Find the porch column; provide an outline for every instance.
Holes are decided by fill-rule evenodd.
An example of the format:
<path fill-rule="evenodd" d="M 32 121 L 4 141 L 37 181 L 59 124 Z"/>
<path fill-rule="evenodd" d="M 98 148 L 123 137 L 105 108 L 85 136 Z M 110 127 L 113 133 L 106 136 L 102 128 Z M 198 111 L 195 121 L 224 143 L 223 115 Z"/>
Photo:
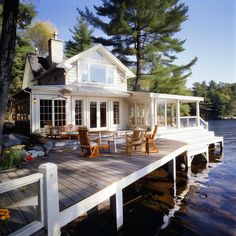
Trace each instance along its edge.
<path fill-rule="evenodd" d="M 155 124 L 154 123 L 154 115 L 155 117 L 154 110 L 154 98 L 150 98 L 150 125 L 153 130 Z"/>
<path fill-rule="evenodd" d="M 197 119 L 196 123 L 197 127 L 200 127 L 200 103 L 198 100 L 196 103 L 196 113 Z"/>
<path fill-rule="evenodd" d="M 178 99 L 176 102 L 176 127 L 177 129 L 180 128 L 180 102 Z"/>

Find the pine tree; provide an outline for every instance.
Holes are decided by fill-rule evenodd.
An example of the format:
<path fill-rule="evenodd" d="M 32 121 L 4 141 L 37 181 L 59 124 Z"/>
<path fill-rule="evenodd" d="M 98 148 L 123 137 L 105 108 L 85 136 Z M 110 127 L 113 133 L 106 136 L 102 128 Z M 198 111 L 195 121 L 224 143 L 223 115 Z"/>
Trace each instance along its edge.
<path fill-rule="evenodd" d="M 69 40 L 66 44 L 65 48 L 65 52 L 67 57 L 71 57 L 91 47 L 92 43 L 92 38 L 93 30 L 91 29 L 89 29 L 88 24 L 81 18 L 77 18 L 77 22 L 76 24 L 70 32 L 72 33 L 72 40 Z"/>
<path fill-rule="evenodd" d="M 127 65 L 135 66 L 136 70 L 136 78 L 133 85 L 133 90 L 138 90 L 140 87 L 141 76 L 150 72 L 153 67 L 152 62 L 153 58 L 162 59 L 158 63 L 162 63 L 165 58 L 166 62 L 166 65 L 171 64 L 176 58 L 175 53 L 181 52 L 184 50 L 183 45 L 186 40 L 180 40 L 174 37 L 174 34 L 181 30 L 181 25 L 187 18 L 187 13 L 188 9 L 183 3 L 179 3 L 179 0 L 147 0 L 143 1 L 137 0 L 103 0 L 102 6 L 95 6 L 96 15 L 87 9 L 84 11 L 78 10 L 79 14 L 95 27 L 100 29 L 109 37 L 107 38 L 100 37 L 95 40 L 107 46 L 112 46 L 113 48 L 112 52 L 123 62 Z M 196 59 L 189 64 L 189 68 L 195 61 Z"/>

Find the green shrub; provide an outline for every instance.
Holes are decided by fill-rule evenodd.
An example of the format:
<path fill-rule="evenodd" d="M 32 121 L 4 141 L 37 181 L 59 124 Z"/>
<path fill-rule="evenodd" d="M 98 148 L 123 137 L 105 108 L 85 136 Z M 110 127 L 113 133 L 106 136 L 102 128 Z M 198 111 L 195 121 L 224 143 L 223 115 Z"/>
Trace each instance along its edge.
<path fill-rule="evenodd" d="M 11 169 L 9 168 L 19 167 L 21 163 L 24 159 L 26 155 L 25 151 L 23 150 L 11 149 L 8 149 L 4 150 L 3 154 L 0 158 L 0 170 Z"/>

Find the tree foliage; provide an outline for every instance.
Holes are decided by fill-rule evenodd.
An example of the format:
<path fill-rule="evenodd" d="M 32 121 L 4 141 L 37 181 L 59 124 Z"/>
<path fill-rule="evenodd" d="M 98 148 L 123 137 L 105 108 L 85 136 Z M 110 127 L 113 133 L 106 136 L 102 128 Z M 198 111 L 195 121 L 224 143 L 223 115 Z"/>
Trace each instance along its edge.
<path fill-rule="evenodd" d="M 93 30 L 88 28 L 90 27 L 88 25 L 82 18 L 77 18 L 77 20 L 76 24 L 70 31 L 72 34 L 72 40 L 67 41 L 65 47 L 65 52 L 67 57 L 71 57 L 79 53 L 84 51 L 90 47 L 92 46 L 92 38 Z"/>
<path fill-rule="evenodd" d="M 204 80 L 202 83 L 196 82 L 193 86 L 193 92 L 195 96 L 200 96 L 204 97 L 204 102 L 201 106 L 201 115 L 206 119 L 217 119 L 226 117 L 228 118 L 232 117 L 236 117 L 236 83 L 231 83 L 233 84 L 219 82 L 218 85 L 215 81 L 210 81 L 208 85 Z"/>
<path fill-rule="evenodd" d="M 136 0 L 103 0 L 101 6 L 94 6 L 95 10 L 95 14 L 87 9 L 84 11 L 78 10 L 79 14 L 95 27 L 101 29 L 106 35 L 106 37 L 98 37 L 94 40 L 105 45 L 113 47 L 112 52 L 123 62 L 127 65 L 135 66 L 136 70 L 136 79 L 134 80 L 133 89 L 136 90 L 140 89 L 140 81 L 143 74 L 147 74 L 154 69 L 153 64 L 153 59 L 157 59 L 159 66 L 170 67 L 177 58 L 175 54 L 184 51 L 183 45 L 186 40 L 180 40 L 173 35 L 181 30 L 181 25 L 187 18 L 187 13 L 188 9 L 185 4 L 176 0 L 168 0 L 164 1 L 160 0 L 148 0 L 144 1 Z M 196 59 L 189 64 L 189 68 L 195 61 Z"/>
<path fill-rule="evenodd" d="M 37 48 L 42 55 L 48 51 L 48 41 L 53 35 L 57 30 L 55 26 L 50 22 L 48 21 L 44 22 L 40 21 L 36 21 L 27 29 L 26 36 L 31 43 L 32 47 Z"/>

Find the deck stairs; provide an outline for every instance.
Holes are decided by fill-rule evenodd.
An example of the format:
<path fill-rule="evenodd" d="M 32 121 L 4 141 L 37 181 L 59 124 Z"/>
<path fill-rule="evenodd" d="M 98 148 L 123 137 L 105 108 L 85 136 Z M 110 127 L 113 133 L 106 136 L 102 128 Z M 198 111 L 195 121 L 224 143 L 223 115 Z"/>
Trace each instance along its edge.
<path fill-rule="evenodd" d="M 207 162 L 209 161 L 208 149 L 210 144 L 220 144 L 220 149 L 224 148 L 223 147 L 223 137 L 215 136 L 215 134 L 213 131 L 209 131 L 207 130 L 202 127 L 198 128 L 193 128 L 173 129 L 159 130 L 158 134 L 158 138 L 168 139 L 182 141 L 182 142 L 186 142 L 188 145 L 187 160 L 187 164 L 189 168 L 194 157 L 195 156 L 201 154 L 206 158 Z"/>

